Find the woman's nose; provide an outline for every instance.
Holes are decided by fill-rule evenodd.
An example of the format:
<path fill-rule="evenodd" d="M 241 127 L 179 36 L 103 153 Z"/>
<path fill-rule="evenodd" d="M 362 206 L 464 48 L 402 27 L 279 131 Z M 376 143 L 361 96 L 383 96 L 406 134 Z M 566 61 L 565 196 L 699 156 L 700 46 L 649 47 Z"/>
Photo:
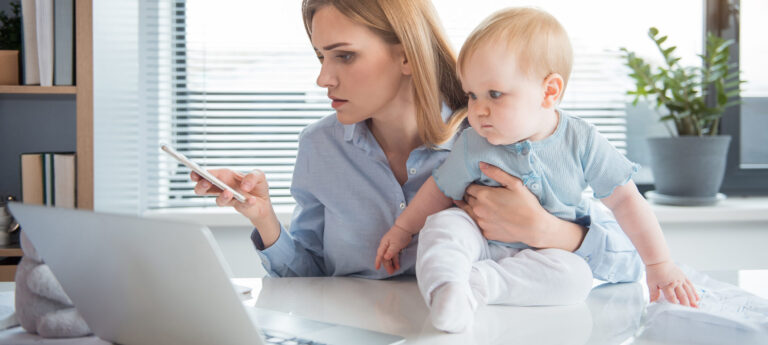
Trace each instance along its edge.
<path fill-rule="evenodd" d="M 325 88 L 329 88 L 334 87 L 338 85 L 338 79 L 334 74 L 331 67 L 327 63 L 322 63 L 320 72 L 317 78 L 316 82 L 318 86 Z"/>

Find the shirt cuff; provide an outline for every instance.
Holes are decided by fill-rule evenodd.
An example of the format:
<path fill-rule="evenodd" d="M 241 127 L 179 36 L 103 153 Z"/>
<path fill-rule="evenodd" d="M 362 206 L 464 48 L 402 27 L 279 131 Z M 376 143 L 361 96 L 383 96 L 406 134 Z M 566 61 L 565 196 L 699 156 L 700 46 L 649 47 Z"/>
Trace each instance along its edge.
<path fill-rule="evenodd" d="M 592 256 L 594 253 L 598 253 L 603 250 L 605 234 L 600 233 L 602 228 L 591 229 L 591 216 L 586 216 L 576 220 L 575 223 L 587 228 L 585 236 L 579 248 L 573 253 L 580 256 L 591 266 Z"/>
<path fill-rule="evenodd" d="M 254 228 L 251 237 L 252 241 L 266 271 L 271 276 L 281 276 L 274 270 L 274 266 L 284 266 L 290 263 L 295 255 L 295 244 L 292 238 L 281 223 L 280 226 L 280 233 L 278 239 L 269 248 L 264 248 L 263 241 L 257 229 Z"/>

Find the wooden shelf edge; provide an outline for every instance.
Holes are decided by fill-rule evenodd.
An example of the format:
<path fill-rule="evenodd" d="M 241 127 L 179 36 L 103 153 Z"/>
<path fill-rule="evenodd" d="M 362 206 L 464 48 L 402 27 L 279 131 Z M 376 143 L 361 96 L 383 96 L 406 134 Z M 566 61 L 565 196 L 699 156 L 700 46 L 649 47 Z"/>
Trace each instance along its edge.
<path fill-rule="evenodd" d="M 0 85 L 0 94 L 72 94 L 76 94 L 77 88 L 76 86 L 55 86 L 45 87 L 34 85 Z"/>
<path fill-rule="evenodd" d="M 12 257 L 23 256 L 23 252 L 21 248 L 17 245 L 15 246 L 0 246 L 0 257 Z"/>

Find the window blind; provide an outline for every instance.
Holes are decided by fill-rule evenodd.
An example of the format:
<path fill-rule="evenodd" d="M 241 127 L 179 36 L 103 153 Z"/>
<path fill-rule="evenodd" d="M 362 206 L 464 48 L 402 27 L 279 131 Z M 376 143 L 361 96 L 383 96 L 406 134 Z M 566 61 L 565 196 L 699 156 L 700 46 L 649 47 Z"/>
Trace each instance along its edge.
<path fill-rule="evenodd" d="M 162 0 L 147 2 L 147 10 L 157 14 L 156 20 L 148 20 L 146 29 L 154 45 L 149 45 L 144 63 L 146 70 L 147 112 L 153 114 L 150 126 L 155 129 L 156 138 L 150 145 L 155 146 L 167 141 L 179 151 L 208 169 L 225 168 L 243 172 L 259 169 L 268 177 L 273 205 L 293 205 L 289 190 L 298 144 L 298 134 L 307 125 L 332 112 L 324 90 L 313 84 L 319 65 L 304 35 L 302 45 L 266 44 L 257 40 L 228 44 L 210 40 L 208 29 L 225 23 L 194 16 L 211 14 L 200 10 L 205 6 L 202 1 Z M 195 196 L 189 177 L 189 169 L 159 152 L 149 166 L 148 208 L 200 207 L 214 205 L 214 198 Z M 239 38 L 246 39 L 253 34 L 241 32 Z M 301 19 L 297 8 L 293 15 Z"/>
<path fill-rule="evenodd" d="M 146 173 L 144 191 L 145 209 L 211 206 L 216 204 L 213 198 L 196 196 L 189 178 L 189 170 L 158 150 L 160 143 L 169 143 L 193 160 L 210 169 L 228 168 L 244 172 L 260 168 L 267 176 L 274 205 L 291 207 L 295 203 L 288 192 L 296 155 L 298 134 L 307 125 L 332 112 L 325 90 L 314 84 L 320 66 L 303 31 L 299 4 L 287 5 L 283 2 L 225 1 L 214 6 L 227 9 L 223 16 L 213 12 L 215 7 L 202 0 L 142 0 L 140 39 L 140 107 L 145 115 L 146 138 L 142 149 L 149 153 L 143 162 Z M 561 108 L 570 111 L 592 123 L 622 152 L 626 152 L 625 91 L 629 84 L 618 47 L 609 50 L 574 38 L 575 66 Z M 457 50 L 476 22 L 460 24 L 452 20 L 446 26 Z M 252 28 L 242 23 L 269 20 L 286 25 L 279 28 Z M 460 2 L 436 2 L 443 6 L 462 6 Z M 483 16 L 499 5 L 483 9 Z M 256 6 L 250 12 L 239 6 Z M 261 15 L 260 19 L 246 19 L 255 14 Z M 272 6 L 293 6 L 284 10 Z"/>

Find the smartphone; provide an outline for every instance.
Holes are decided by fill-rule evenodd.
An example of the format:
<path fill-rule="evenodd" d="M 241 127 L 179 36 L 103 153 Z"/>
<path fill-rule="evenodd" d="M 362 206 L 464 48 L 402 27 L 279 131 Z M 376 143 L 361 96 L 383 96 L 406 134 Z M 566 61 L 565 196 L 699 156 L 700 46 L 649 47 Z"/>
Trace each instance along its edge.
<path fill-rule="evenodd" d="M 219 188 L 223 190 L 227 190 L 233 193 L 235 199 L 241 202 L 245 202 L 246 198 L 241 194 L 202 168 L 197 164 L 189 159 L 184 155 L 167 145 L 162 145 L 161 149 L 189 168 L 200 176 Z"/>

